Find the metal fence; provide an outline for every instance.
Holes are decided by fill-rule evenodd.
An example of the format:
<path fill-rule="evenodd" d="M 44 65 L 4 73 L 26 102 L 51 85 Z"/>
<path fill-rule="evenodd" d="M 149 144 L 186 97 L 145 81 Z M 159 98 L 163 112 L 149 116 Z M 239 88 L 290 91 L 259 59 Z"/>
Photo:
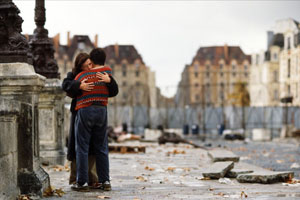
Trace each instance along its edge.
<path fill-rule="evenodd" d="M 182 107 L 154 108 L 149 109 L 145 106 L 137 106 L 133 107 L 127 106 L 119 106 L 117 107 L 110 107 L 108 112 L 109 124 L 115 126 L 125 123 L 131 127 L 137 132 L 141 133 L 145 127 L 157 128 L 157 126 L 161 125 L 166 128 L 173 128 L 182 129 L 184 125 L 188 125 L 190 127 L 193 125 L 198 125 L 200 133 L 215 133 L 218 129 L 219 125 L 224 124 L 226 129 L 238 129 L 245 128 L 247 131 L 255 128 L 263 128 L 270 129 L 274 137 L 278 136 L 280 132 L 282 125 L 287 124 L 293 124 L 297 129 L 300 128 L 300 107 L 236 107 L 232 106 L 224 107 L 211 107 L 191 106 L 183 108 Z"/>

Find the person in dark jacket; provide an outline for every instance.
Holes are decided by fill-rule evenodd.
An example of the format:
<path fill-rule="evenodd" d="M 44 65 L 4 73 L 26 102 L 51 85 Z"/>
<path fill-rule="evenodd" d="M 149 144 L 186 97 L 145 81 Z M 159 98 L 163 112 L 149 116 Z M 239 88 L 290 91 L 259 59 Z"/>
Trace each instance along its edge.
<path fill-rule="evenodd" d="M 69 184 L 72 184 L 76 182 L 76 161 L 75 140 L 74 123 L 77 112 L 75 110 L 76 101 L 76 97 L 81 95 L 83 91 L 91 91 L 94 87 L 93 83 L 86 83 L 86 81 L 81 82 L 74 79 L 78 73 L 82 71 L 89 70 L 92 68 L 91 62 L 87 62 L 88 59 L 90 59 L 89 55 L 85 53 L 79 53 L 75 60 L 75 65 L 72 72 L 68 72 L 67 77 L 63 80 L 62 87 L 63 89 L 72 100 L 70 109 L 71 113 L 70 126 L 68 141 L 67 145 L 68 145 L 67 159 L 71 162 L 71 168 L 70 173 Z M 95 157 L 92 144 L 89 150 L 89 185 L 93 186 L 97 185 L 98 179 L 96 171 Z M 115 97 L 118 93 L 118 87 L 117 83 L 111 75 L 111 82 L 107 84 L 109 92 L 109 97 Z"/>

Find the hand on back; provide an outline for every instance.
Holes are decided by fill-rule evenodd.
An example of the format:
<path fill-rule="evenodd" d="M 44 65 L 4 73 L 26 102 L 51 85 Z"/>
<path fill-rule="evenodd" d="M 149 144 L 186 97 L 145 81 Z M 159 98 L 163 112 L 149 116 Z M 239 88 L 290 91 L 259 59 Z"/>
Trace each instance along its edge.
<path fill-rule="evenodd" d="M 109 76 L 106 72 L 100 73 L 102 72 L 97 72 L 96 75 L 98 79 L 99 77 L 99 82 L 109 83 L 111 80 Z"/>
<path fill-rule="evenodd" d="M 94 86 L 94 83 L 93 82 L 87 83 L 87 79 L 85 79 L 81 82 L 80 87 L 80 89 L 84 91 L 89 91 L 93 90 Z"/>

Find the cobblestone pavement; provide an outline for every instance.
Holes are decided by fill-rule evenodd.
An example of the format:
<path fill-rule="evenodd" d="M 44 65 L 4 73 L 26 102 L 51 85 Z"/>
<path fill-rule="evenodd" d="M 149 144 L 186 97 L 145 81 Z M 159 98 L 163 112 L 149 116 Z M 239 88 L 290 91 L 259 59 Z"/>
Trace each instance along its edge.
<path fill-rule="evenodd" d="M 300 199 L 300 186 L 286 186 L 281 183 L 271 184 L 256 184 L 238 183 L 234 178 L 227 184 L 220 183 L 218 180 L 201 180 L 203 170 L 210 166 L 211 162 L 207 155 L 207 151 L 200 149 L 195 149 L 188 145 L 181 144 L 177 145 L 169 144 L 159 146 L 155 143 L 142 143 L 147 146 L 146 153 L 132 154 L 124 154 L 110 153 L 110 162 L 112 191 L 108 192 L 103 192 L 99 190 L 87 192 L 76 192 L 71 190 L 68 184 L 68 177 L 69 173 L 66 168 L 60 166 L 56 167 L 52 166 L 44 167 L 50 176 L 51 184 L 54 188 L 61 188 L 66 193 L 61 197 L 56 196 L 45 198 L 50 200 L 55 199 L 99 199 L 104 198 L 125 200 L 128 199 L 132 200 L 145 199 L 153 200 L 168 199 L 174 200 L 181 199 L 240 199 L 246 195 L 248 199 Z M 242 148 L 242 143 L 236 142 L 231 146 L 226 143 L 222 143 L 233 149 Z M 241 155 L 246 157 L 243 150 L 239 151 Z M 291 151 L 292 149 L 287 145 L 290 148 L 283 148 L 282 151 L 285 149 Z M 257 149 L 259 145 L 258 146 L 252 145 L 253 149 Z M 278 150 L 274 144 L 275 152 Z M 215 142 L 214 145 L 219 145 Z M 270 143 L 270 150 L 272 146 Z"/>
<path fill-rule="evenodd" d="M 300 140 L 291 138 L 289 139 L 275 139 L 274 141 L 260 142 L 256 142 L 250 141 L 246 142 L 237 140 L 233 141 L 226 140 L 220 139 L 209 139 L 204 142 L 193 140 L 197 143 L 203 145 L 210 144 L 214 147 L 223 147 L 233 152 L 240 157 L 241 161 L 275 171 L 293 171 L 295 174 L 295 178 L 300 179 Z"/>

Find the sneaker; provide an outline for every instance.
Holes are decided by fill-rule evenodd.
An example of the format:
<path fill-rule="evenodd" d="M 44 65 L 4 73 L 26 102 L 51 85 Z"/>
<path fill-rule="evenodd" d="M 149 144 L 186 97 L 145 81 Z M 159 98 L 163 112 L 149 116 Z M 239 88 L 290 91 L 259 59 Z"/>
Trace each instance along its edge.
<path fill-rule="evenodd" d="M 84 192 L 85 191 L 89 191 L 89 188 L 87 184 L 86 183 L 83 185 L 79 185 L 81 184 L 77 183 L 71 186 L 71 188 L 72 190 Z"/>
<path fill-rule="evenodd" d="M 102 188 L 101 189 L 105 191 L 111 191 L 111 185 L 109 181 L 104 181 L 106 182 L 102 183 Z"/>

